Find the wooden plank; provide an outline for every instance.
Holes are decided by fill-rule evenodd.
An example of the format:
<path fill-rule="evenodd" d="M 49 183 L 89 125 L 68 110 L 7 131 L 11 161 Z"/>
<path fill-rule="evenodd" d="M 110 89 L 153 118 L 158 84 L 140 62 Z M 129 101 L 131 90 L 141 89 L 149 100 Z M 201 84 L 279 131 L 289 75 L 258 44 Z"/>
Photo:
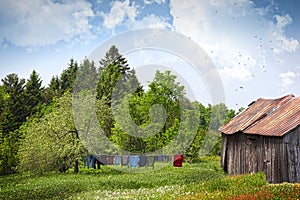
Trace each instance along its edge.
<path fill-rule="evenodd" d="M 276 139 L 276 149 L 275 147 L 276 153 L 276 161 L 278 172 L 276 182 L 279 183 L 283 182 L 283 169 L 284 157 L 284 153 L 282 149 L 283 144 L 283 140 L 282 137 Z"/>
<path fill-rule="evenodd" d="M 271 156 L 270 141 L 268 136 L 266 139 L 266 149 L 267 147 L 266 151 L 267 155 L 266 153 L 266 177 L 269 182 L 271 182 Z"/>
<path fill-rule="evenodd" d="M 299 147 L 300 149 L 299 144 L 299 137 L 300 139 L 299 134 L 299 128 L 298 128 L 294 130 L 293 129 L 292 133 L 294 136 L 295 137 L 294 142 L 295 164 L 295 182 L 299 182 L 300 180 L 300 163 L 299 163 L 300 161 L 299 154 L 300 156 Z"/>
<path fill-rule="evenodd" d="M 245 134 L 243 134 L 241 138 L 241 142 L 239 142 L 239 148 L 240 156 L 239 160 L 240 166 L 240 172 L 241 174 L 245 174 L 246 173 L 245 170 L 245 162 L 246 158 L 245 153 L 245 147 L 244 149 L 245 143 L 244 145 L 245 141 Z"/>
<path fill-rule="evenodd" d="M 289 172 L 288 174 L 289 166 L 289 157 L 288 146 L 289 136 L 290 138 L 289 133 L 285 135 L 283 139 L 283 146 L 284 156 L 284 160 L 282 161 L 284 164 L 284 168 L 283 173 L 284 171 L 283 179 L 284 181 L 289 182 Z"/>
<path fill-rule="evenodd" d="M 243 163 L 244 159 L 242 155 L 241 147 L 243 143 L 243 135 L 245 135 L 241 133 L 240 135 L 239 133 L 239 139 L 238 139 L 236 144 L 238 145 L 236 145 L 237 149 L 236 147 L 237 155 L 237 162 L 238 168 L 236 172 L 238 174 L 243 174 L 243 169 L 242 171 Z"/>
<path fill-rule="evenodd" d="M 227 164 L 228 168 L 227 169 L 228 175 L 232 175 L 232 157 L 234 152 L 233 151 L 233 145 L 234 145 L 232 140 L 232 136 L 230 136 L 227 138 L 228 142 L 227 148 L 228 146 L 227 153 L 228 160 Z"/>
<path fill-rule="evenodd" d="M 272 137 L 270 137 L 271 151 L 271 156 L 272 154 L 271 159 L 271 182 L 274 183 L 276 182 L 275 179 L 277 172 L 278 168 L 275 167 L 276 159 L 275 144 L 275 142 L 276 138 Z"/>
<path fill-rule="evenodd" d="M 264 159 L 263 149 L 264 147 L 263 148 L 264 142 L 264 137 L 260 136 L 259 137 L 257 143 L 257 150 L 256 148 L 257 152 L 257 172 L 261 172 L 263 171 Z"/>
<path fill-rule="evenodd" d="M 222 134 L 222 144 L 221 159 L 221 165 L 222 169 L 226 171 L 225 169 L 228 167 L 224 165 L 227 165 L 225 161 L 227 152 L 227 134 L 226 136 L 223 132 Z"/>
<path fill-rule="evenodd" d="M 233 148 L 232 152 L 233 150 L 233 156 L 232 154 L 233 158 L 232 160 L 233 162 L 233 167 L 232 165 L 233 169 L 233 173 L 232 171 L 233 175 L 239 174 L 238 173 L 237 167 L 238 169 L 237 162 L 236 163 L 237 155 L 236 148 L 237 138 L 240 136 L 237 134 L 234 135 L 236 136 L 232 139 L 234 140 L 233 142 L 234 146 L 233 144 Z"/>
<path fill-rule="evenodd" d="M 288 181 L 290 182 L 294 182 L 295 177 L 294 174 L 294 161 L 293 144 L 293 134 L 291 133 L 289 133 L 289 137 L 287 143 L 288 166 Z"/>

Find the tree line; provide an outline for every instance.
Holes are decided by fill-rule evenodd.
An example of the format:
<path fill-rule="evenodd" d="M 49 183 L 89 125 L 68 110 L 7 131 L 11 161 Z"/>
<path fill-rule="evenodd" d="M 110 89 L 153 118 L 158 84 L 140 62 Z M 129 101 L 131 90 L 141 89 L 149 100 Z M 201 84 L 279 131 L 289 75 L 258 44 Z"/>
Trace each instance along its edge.
<path fill-rule="evenodd" d="M 27 81 L 16 74 L 10 74 L 1 80 L 0 95 L 0 174 L 9 174 L 19 172 L 30 172 L 38 174 L 54 170 L 64 172 L 71 167 L 78 173 L 78 166 L 84 155 L 89 153 L 82 135 L 74 123 L 73 102 L 75 87 L 81 88 L 79 92 L 84 94 L 86 88 L 94 81 L 96 86 L 94 91 L 97 122 L 106 138 L 113 143 L 115 148 L 105 149 L 105 145 L 99 143 L 107 154 L 118 154 L 121 150 L 137 153 L 147 153 L 163 149 L 167 152 L 172 150 L 163 147 L 170 146 L 177 151 L 184 153 L 186 158 L 192 161 L 199 157 L 204 143 L 214 145 L 208 153 L 218 155 L 220 151 L 220 134 L 216 131 L 221 125 L 236 115 L 235 111 L 227 108 L 225 104 L 209 105 L 205 106 L 199 102 L 192 102 L 186 97 L 184 87 L 176 80 L 176 76 L 169 71 L 162 72 L 157 71 L 151 83 L 145 88 L 139 83 L 134 70 L 129 66 L 125 57 L 119 53 L 118 48 L 113 45 L 99 61 L 100 67 L 96 68 L 95 63 L 87 59 L 80 63 L 71 59 L 66 69 L 58 76 L 53 76 L 48 86 L 43 87 L 41 78 L 37 72 L 33 71 Z M 215 145 L 215 139 L 207 137 L 209 134 L 218 137 Z M 80 80 L 80 74 L 84 75 L 84 79 Z"/>

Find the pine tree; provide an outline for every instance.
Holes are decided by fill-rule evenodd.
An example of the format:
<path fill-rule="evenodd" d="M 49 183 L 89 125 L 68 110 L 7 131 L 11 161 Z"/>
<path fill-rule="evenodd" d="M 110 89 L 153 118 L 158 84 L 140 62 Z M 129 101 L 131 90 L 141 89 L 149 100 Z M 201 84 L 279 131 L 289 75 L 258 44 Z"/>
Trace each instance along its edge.
<path fill-rule="evenodd" d="M 3 117 L 2 117 L 5 106 L 5 100 L 6 94 L 4 90 L 4 87 L 0 85 L 0 130 L 2 130 L 1 126 L 2 128 Z"/>
<path fill-rule="evenodd" d="M 44 89 L 42 86 L 42 81 L 39 76 L 35 70 L 33 70 L 33 71 L 26 83 L 24 92 L 25 94 L 25 98 L 27 110 L 27 116 L 29 116 L 33 114 L 37 111 L 38 111 L 37 108 L 38 105 L 43 103 L 42 94 Z"/>
<path fill-rule="evenodd" d="M 43 98 L 46 104 L 49 105 L 52 103 L 54 97 L 60 97 L 67 91 L 71 91 L 72 93 L 75 82 L 79 67 L 78 68 L 78 63 L 72 59 L 70 59 L 70 63 L 68 64 L 68 68 L 63 71 L 60 76 L 52 76 L 49 86 L 45 89 L 44 90 L 43 94 Z"/>
<path fill-rule="evenodd" d="M 3 79 L 2 79 L 4 90 L 6 93 L 7 97 L 7 101 L 6 101 L 3 113 L 3 117 L 2 132 L 4 135 L 14 131 L 19 128 L 19 127 L 26 119 L 26 110 L 24 94 L 24 89 L 25 79 L 19 79 L 19 78 L 17 74 L 9 74 Z"/>
<path fill-rule="evenodd" d="M 26 109 L 24 92 L 24 88 L 25 80 L 20 78 L 15 74 L 9 74 L 2 80 L 3 84 L 4 95 L 3 110 L 1 118 L 0 143 L 0 174 L 9 174 L 15 172 L 15 168 L 17 163 L 17 159 L 16 155 L 18 150 L 18 142 L 20 138 L 17 129 L 25 122 L 26 118 Z"/>
<path fill-rule="evenodd" d="M 112 111 L 112 103 L 116 104 L 120 103 L 121 99 L 128 93 L 132 93 L 143 90 L 138 81 L 135 75 L 135 71 L 129 67 L 126 58 L 123 57 L 115 46 L 111 46 L 108 52 L 106 53 L 104 58 L 100 60 L 100 66 L 98 71 L 99 77 L 97 87 L 97 99 L 105 103 L 100 105 L 106 108 L 100 108 L 100 110 L 105 110 L 108 112 L 106 115 L 111 117 L 104 117 L 99 114 L 100 124 L 105 124 L 105 134 L 110 137 L 111 133 L 111 129 L 114 125 L 114 121 Z"/>
<path fill-rule="evenodd" d="M 104 58 L 100 60 L 99 77 L 97 88 L 97 99 L 104 99 L 110 107 L 111 103 L 113 90 L 115 89 L 119 90 L 117 92 L 123 91 L 127 89 L 131 84 L 131 87 L 135 86 L 136 87 L 138 83 L 134 70 L 130 69 L 128 65 L 127 60 L 119 53 L 117 48 L 113 45 L 106 54 Z"/>
<path fill-rule="evenodd" d="M 62 93 L 62 95 L 65 91 L 70 90 L 72 93 L 73 87 L 75 82 L 78 69 L 78 65 L 76 61 L 73 60 L 75 59 L 71 59 L 69 65 L 68 63 L 69 67 L 65 70 L 64 70 L 60 77 L 60 89 Z"/>

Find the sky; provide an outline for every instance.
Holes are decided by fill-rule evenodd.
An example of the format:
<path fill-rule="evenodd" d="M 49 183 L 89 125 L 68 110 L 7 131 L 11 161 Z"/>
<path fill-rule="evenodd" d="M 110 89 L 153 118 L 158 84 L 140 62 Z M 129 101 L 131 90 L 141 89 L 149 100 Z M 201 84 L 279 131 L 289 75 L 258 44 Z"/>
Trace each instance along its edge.
<path fill-rule="evenodd" d="M 236 109 L 247 106 L 251 102 L 259 98 L 276 98 L 289 94 L 300 96 L 299 82 L 300 78 L 300 1 L 296 0 L 180 0 L 119 0 L 115 1 L 103 0 L 22 0 L 18 1 L 0 0 L 0 79 L 11 73 L 16 73 L 22 78 L 28 79 L 32 71 L 36 70 L 43 80 L 43 84 L 47 86 L 52 76 L 61 74 L 68 66 L 69 60 L 72 58 L 80 62 L 102 44 L 127 32 L 148 28 L 162 29 L 180 34 L 197 44 L 207 55 L 209 59 L 215 67 L 222 83 L 225 98 L 224 102 L 230 108 Z M 189 62 L 178 55 L 159 49 L 141 49 L 124 55 L 128 60 L 130 66 L 141 72 L 140 79 L 148 69 L 155 69 L 156 64 L 165 69 L 172 69 L 183 81 L 193 93 L 195 99 L 205 104 L 211 101 L 210 94 L 216 92 L 210 87 L 206 87 L 212 82 L 207 82 L 204 76 L 196 76 Z M 168 44 L 168 38 L 159 37 L 161 45 Z M 183 44 L 179 42 L 173 41 L 179 50 Z M 120 38 L 126 40 L 126 34 Z"/>

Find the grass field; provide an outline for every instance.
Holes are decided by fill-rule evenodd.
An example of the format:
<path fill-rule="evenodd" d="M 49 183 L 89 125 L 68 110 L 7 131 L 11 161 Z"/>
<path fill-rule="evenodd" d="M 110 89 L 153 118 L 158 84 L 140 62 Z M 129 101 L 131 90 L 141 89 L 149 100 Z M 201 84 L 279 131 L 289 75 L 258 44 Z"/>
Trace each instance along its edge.
<path fill-rule="evenodd" d="M 121 171 L 104 165 L 100 170 L 89 169 L 81 169 L 81 173 L 75 174 L 69 172 L 65 174 L 53 173 L 49 173 L 42 176 L 32 176 L 28 174 L 17 174 L 0 177 L 0 199 L 300 199 L 300 186 L 297 184 L 290 184 L 286 183 L 274 185 L 266 183 L 264 174 L 260 173 L 256 174 L 231 177 L 226 176 L 219 167 L 219 161 L 215 159 L 209 159 L 193 164 L 184 163 L 183 168 L 176 168 L 170 165 L 164 167 L 159 170 L 145 169 L 137 169 L 137 171 L 127 172 Z"/>

